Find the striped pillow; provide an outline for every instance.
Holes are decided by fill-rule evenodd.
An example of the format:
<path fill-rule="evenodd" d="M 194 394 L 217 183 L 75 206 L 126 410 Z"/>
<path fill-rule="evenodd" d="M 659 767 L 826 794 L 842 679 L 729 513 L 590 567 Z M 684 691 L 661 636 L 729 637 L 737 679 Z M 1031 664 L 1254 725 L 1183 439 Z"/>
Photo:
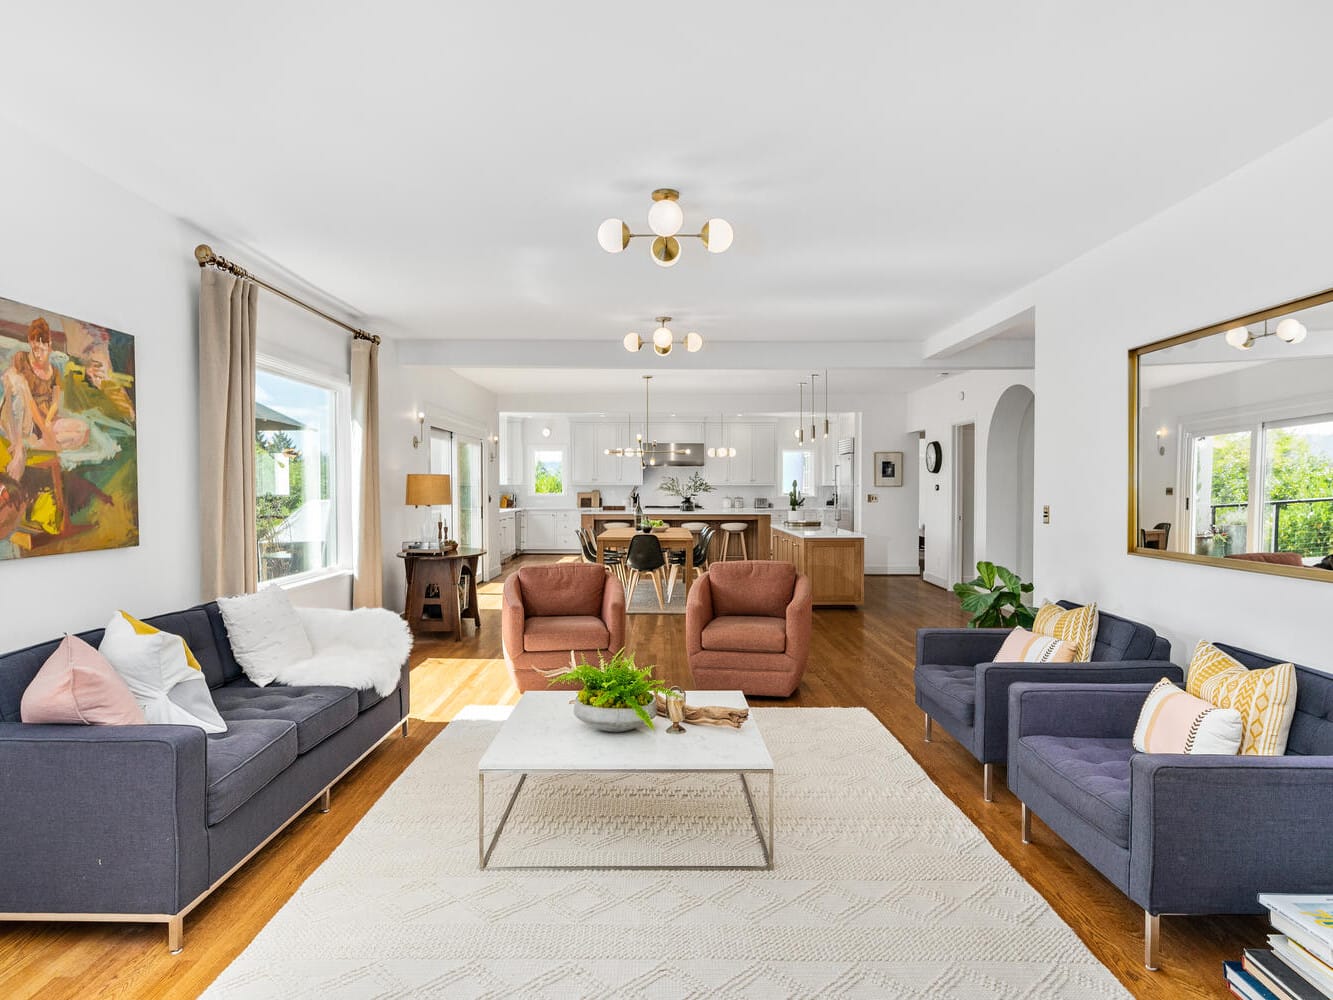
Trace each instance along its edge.
<path fill-rule="evenodd" d="M 1074 660 L 1074 648 L 1070 643 L 1048 636 L 1035 634 L 1021 627 L 1016 627 L 1010 633 L 1002 645 L 993 662 L 1002 663 L 1068 663 Z"/>
<path fill-rule="evenodd" d="M 1243 734 L 1243 721 L 1239 712 L 1230 708 L 1219 708 L 1176 687 L 1169 679 L 1163 678 L 1151 690 L 1141 711 L 1133 737 L 1133 748 L 1139 752 L 1226 755 L 1235 756 L 1241 748 Z"/>
<path fill-rule="evenodd" d="M 1240 714 L 1244 725 L 1244 738 L 1241 755 L 1279 756 L 1285 753 L 1296 702 L 1296 677 L 1294 664 L 1284 663 L 1269 668 L 1251 670 L 1209 642 L 1202 640 L 1197 645 L 1187 671 L 1186 691 L 1219 707 L 1236 709 Z"/>
<path fill-rule="evenodd" d="M 1056 604 L 1046 603 L 1037 612 L 1033 626 L 1034 632 L 1066 641 L 1074 647 L 1076 662 L 1090 662 L 1098 628 L 1098 606 L 1094 603 L 1067 611 Z"/>

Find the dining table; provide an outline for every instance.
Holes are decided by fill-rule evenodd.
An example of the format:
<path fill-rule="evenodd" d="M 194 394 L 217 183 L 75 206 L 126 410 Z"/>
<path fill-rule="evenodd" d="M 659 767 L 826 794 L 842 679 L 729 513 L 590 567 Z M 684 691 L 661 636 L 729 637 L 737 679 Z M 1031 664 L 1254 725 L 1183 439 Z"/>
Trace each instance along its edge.
<path fill-rule="evenodd" d="M 687 597 L 693 576 L 693 554 L 695 539 L 691 531 L 681 527 L 668 526 L 664 528 L 653 529 L 652 534 L 660 543 L 664 551 L 677 550 L 684 552 L 684 586 Z M 615 548 L 627 553 L 630 542 L 638 530 L 632 527 L 605 529 L 596 536 L 597 558 L 599 564 L 606 565 L 606 548 Z"/>

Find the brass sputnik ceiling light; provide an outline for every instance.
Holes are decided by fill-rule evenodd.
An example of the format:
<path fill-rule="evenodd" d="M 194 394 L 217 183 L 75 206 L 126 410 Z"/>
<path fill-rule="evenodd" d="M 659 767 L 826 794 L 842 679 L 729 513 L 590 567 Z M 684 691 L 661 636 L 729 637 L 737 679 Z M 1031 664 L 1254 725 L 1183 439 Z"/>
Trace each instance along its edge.
<path fill-rule="evenodd" d="M 672 321 L 671 316 L 657 316 L 656 321 L 659 325 L 650 338 L 655 354 L 664 357 L 670 354 L 675 344 L 680 343 L 691 353 L 697 352 L 703 347 L 703 338 L 696 332 L 689 332 L 680 341 L 676 341 L 674 333 L 666 324 Z M 636 332 L 631 332 L 624 337 L 623 342 L 625 349 L 632 353 L 639 351 L 645 344 L 644 339 Z"/>
<path fill-rule="evenodd" d="M 721 218 L 709 218 L 698 233 L 679 234 L 685 218 L 678 202 L 679 191 L 668 188 L 660 188 L 652 192 L 653 204 L 648 213 L 648 223 L 651 233 L 633 233 L 624 221 L 616 218 L 609 218 L 599 226 L 597 236 L 600 245 L 607 253 L 618 253 L 626 249 L 633 238 L 652 238 L 650 249 L 654 262 L 663 267 L 671 267 L 678 261 L 680 254 L 678 235 L 692 236 L 700 239 L 707 251 L 717 254 L 723 253 L 731 246 L 734 234 L 730 224 Z"/>

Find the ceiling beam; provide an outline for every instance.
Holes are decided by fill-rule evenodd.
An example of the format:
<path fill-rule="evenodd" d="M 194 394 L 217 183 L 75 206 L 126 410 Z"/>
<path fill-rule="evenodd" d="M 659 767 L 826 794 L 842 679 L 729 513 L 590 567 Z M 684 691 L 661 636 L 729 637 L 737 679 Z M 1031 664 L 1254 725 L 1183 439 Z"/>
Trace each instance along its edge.
<path fill-rule="evenodd" d="M 618 369 L 642 371 L 646 365 L 657 364 L 679 370 L 807 370 L 866 368 L 939 369 L 941 361 L 923 357 L 920 342 L 779 341 L 707 342 L 701 351 L 691 355 L 678 345 L 668 358 L 656 358 L 649 346 L 634 354 L 623 349 L 617 340 L 397 340 L 397 358 L 401 364 L 487 368 Z M 980 370 L 1026 369 L 1033 366 L 1032 342 L 997 340 L 967 351 L 965 368 Z"/>

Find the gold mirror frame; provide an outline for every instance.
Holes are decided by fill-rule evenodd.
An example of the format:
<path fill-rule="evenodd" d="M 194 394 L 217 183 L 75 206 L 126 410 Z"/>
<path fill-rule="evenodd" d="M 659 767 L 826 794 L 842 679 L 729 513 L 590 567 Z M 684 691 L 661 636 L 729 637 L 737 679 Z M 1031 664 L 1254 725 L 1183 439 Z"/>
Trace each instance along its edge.
<path fill-rule="evenodd" d="M 1139 496 L 1139 360 L 1144 355 L 1219 334 L 1238 325 L 1258 323 L 1291 313 L 1333 302 L 1333 288 L 1294 300 L 1263 310 L 1229 319 L 1132 349 L 1128 353 L 1128 383 L 1129 389 L 1127 554 L 1146 558 L 1188 563 L 1221 569 L 1333 583 L 1333 571 L 1307 567 L 1286 566 L 1242 560 L 1232 560 L 1190 553 L 1142 548 L 1138 546 Z"/>

